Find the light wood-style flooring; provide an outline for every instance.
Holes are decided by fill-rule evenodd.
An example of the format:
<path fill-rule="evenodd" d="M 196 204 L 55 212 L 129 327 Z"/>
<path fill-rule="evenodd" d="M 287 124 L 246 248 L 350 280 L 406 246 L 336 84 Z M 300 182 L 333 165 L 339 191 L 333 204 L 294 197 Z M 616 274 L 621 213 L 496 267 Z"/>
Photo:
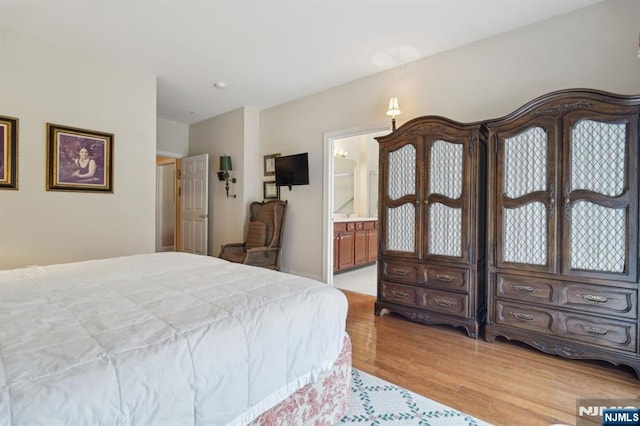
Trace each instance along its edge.
<path fill-rule="evenodd" d="M 354 367 L 374 375 L 495 425 L 525 425 L 576 424 L 576 398 L 640 399 L 640 382 L 630 367 L 616 367 L 606 362 L 569 360 L 537 351 L 526 345 L 499 338 L 493 343 L 469 338 L 463 329 L 449 326 L 430 326 L 414 323 L 394 314 L 374 315 L 375 297 L 343 290 L 349 300 L 349 311 L 347 319 L 347 331 L 352 339 Z"/>

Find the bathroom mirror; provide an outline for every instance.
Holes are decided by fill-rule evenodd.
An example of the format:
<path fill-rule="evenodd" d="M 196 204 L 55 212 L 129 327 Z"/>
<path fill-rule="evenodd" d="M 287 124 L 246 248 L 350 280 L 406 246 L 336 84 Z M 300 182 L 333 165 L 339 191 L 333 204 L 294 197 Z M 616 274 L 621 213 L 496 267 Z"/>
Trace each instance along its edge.
<path fill-rule="evenodd" d="M 344 158 L 334 157 L 334 198 L 333 202 L 334 210 L 334 215 L 345 215 L 347 217 L 355 211 L 355 188 L 356 166 L 356 161 Z"/>

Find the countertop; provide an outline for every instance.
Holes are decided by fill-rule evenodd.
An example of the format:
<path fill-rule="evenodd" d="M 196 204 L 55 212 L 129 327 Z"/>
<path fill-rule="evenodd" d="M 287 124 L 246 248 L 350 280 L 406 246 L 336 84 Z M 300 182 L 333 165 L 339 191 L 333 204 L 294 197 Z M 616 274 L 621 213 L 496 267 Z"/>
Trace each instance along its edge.
<path fill-rule="evenodd" d="M 375 221 L 379 220 L 377 218 L 369 217 L 347 217 L 343 218 L 334 218 L 333 221 L 335 223 L 349 222 L 364 221 Z"/>

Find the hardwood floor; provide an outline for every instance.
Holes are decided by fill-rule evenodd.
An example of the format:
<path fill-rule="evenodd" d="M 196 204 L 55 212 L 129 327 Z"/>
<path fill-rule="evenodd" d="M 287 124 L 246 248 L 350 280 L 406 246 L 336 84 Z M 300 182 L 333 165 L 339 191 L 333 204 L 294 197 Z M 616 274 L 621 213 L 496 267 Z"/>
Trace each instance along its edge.
<path fill-rule="evenodd" d="M 463 329 L 446 326 L 430 326 L 414 323 L 394 314 L 374 315 L 375 297 L 343 290 L 349 301 L 347 329 L 353 343 L 353 366 L 357 368 L 496 425 L 525 425 L 576 424 L 576 398 L 640 399 L 640 382 L 630 367 L 616 367 L 605 362 L 569 360 L 535 350 L 526 345 L 499 338 L 493 343 L 469 338 Z"/>

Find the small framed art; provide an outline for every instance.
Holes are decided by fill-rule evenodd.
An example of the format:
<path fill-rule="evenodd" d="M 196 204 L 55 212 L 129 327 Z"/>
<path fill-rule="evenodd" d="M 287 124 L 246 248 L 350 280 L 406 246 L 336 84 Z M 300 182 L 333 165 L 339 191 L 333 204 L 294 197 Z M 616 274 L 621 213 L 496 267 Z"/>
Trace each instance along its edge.
<path fill-rule="evenodd" d="M 272 199 L 279 199 L 280 197 L 280 188 L 277 186 L 275 181 L 267 181 L 263 182 L 263 197 L 265 200 Z"/>
<path fill-rule="evenodd" d="M 0 116 L 0 189 L 18 189 L 18 177 L 17 173 L 18 163 L 17 159 L 18 145 L 18 119 L 4 116 Z"/>
<path fill-rule="evenodd" d="M 113 192 L 112 178 L 113 174 L 113 134 L 70 127 L 47 123 L 47 190 L 102 192 Z"/>
<path fill-rule="evenodd" d="M 280 153 L 275 153 L 277 154 L 272 154 L 264 156 L 264 176 L 274 176 L 275 174 L 275 158 L 280 156 Z"/>

